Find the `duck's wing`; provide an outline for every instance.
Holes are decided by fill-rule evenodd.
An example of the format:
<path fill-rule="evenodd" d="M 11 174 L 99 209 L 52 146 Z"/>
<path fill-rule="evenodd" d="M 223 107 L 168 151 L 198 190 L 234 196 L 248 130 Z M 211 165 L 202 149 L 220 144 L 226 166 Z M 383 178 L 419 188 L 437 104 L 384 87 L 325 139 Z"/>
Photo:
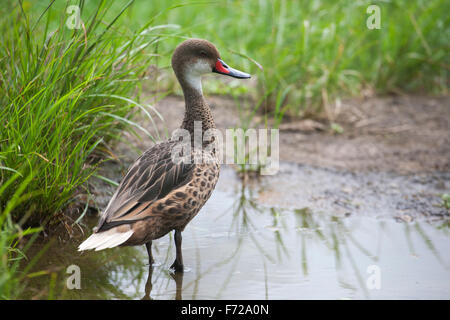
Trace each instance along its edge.
<path fill-rule="evenodd" d="M 138 158 L 130 168 L 110 201 L 97 226 L 96 231 L 104 231 L 123 224 L 128 224 L 143 219 L 148 218 L 152 211 L 145 210 L 157 200 L 163 198 L 172 191 L 188 183 L 193 172 L 194 164 L 187 164 L 183 162 L 177 164 L 172 161 L 171 153 L 173 144 L 172 140 L 155 145 Z"/>

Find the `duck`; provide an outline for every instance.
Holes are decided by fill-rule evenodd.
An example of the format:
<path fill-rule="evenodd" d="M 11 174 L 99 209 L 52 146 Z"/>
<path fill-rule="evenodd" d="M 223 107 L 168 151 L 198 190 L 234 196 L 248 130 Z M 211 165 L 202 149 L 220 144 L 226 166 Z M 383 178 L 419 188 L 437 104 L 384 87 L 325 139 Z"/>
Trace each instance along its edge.
<path fill-rule="evenodd" d="M 176 272 L 184 272 L 182 252 L 182 233 L 189 222 L 193 219 L 208 200 L 218 181 L 220 170 L 220 161 L 217 150 L 207 146 L 215 140 L 201 142 L 201 148 L 190 146 L 188 152 L 182 157 L 183 161 L 175 161 L 173 155 L 181 140 L 172 137 L 149 148 L 131 165 L 112 196 L 106 208 L 101 214 L 97 225 L 90 236 L 78 246 L 79 251 L 92 250 L 96 251 L 116 247 L 145 245 L 150 267 L 155 263 L 152 254 L 152 241 L 160 238 L 173 231 L 176 251 L 175 260 L 170 268 Z M 180 127 L 193 138 L 195 125 L 201 122 L 202 133 L 216 128 L 210 108 L 202 93 L 202 75 L 215 73 L 240 79 L 249 79 L 250 75 L 229 66 L 222 60 L 218 50 L 211 42 L 203 39 L 187 39 L 178 45 L 172 55 L 171 66 L 182 89 L 185 102 L 184 117 Z M 203 159 L 203 161 L 192 161 L 197 159 Z"/>

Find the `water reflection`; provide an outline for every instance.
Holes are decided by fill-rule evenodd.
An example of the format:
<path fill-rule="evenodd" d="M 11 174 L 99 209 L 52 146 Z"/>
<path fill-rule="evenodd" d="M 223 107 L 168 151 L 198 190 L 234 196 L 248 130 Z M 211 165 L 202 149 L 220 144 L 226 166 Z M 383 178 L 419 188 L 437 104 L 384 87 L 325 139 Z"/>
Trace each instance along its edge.
<path fill-rule="evenodd" d="M 354 298 L 450 298 L 449 251 L 449 221 L 444 219 L 436 221 L 417 220 L 409 223 L 397 222 L 392 218 L 378 219 L 372 216 L 356 216 L 349 214 L 338 214 L 319 208 L 283 208 L 267 205 L 267 201 L 261 201 L 262 194 L 267 198 L 267 193 L 260 185 L 236 184 L 231 185 L 226 181 L 227 188 L 219 188 L 197 218 L 192 221 L 183 234 L 183 250 L 186 266 L 190 269 L 183 274 L 173 274 L 168 269 L 175 253 L 171 234 L 153 242 L 156 265 L 148 266 L 144 247 L 124 248 L 81 254 L 76 251 L 76 244 L 59 245 L 45 253 L 45 258 L 32 269 L 41 273 L 29 278 L 22 298 L 55 299 L 304 299 L 316 298 L 329 299 Z M 67 278 L 66 269 L 71 263 L 80 266 L 82 279 L 80 290 L 68 290 L 65 284 Z M 380 267 L 382 278 L 381 290 L 367 289 L 368 269 L 372 264 Z"/>
<path fill-rule="evenodd" d="M 332 298 L 372 298 L 380 295 L 367 289 L 367 267 L 371 265 L 409 264 L 408 259 L 419 255 L 405 251 L 405 240 L 397 236 L 403 233 L 410 247 L 413 238 L 420 250 L 420 255 L 427 258 L 421 259 L 420 268 L 425 268 L 431 274 L 436 267 L 444 278 L 449 279 L 448 267 L 440 252 L 449 252 L 441 248 L 448 248 L 448 223 L 430 223 L 426 221 L 409 223 L 398 223 L 391 219 L 379 219 L 368 217 L 352 217 L 348 214 L 336 215 L 321 211 L 313 212 L 310 208 L 294 209 L 285 209 L 261 205 L 257 199 L 258 190 L 245 186 L 241 186 L 231 205 L 214 217 L 212 225 L 228 225 L 225 231 L 218 230 L 204 235 L 217 239 L 227 238 L 226 251 L 206 268 L 200 268 L 200 262 L 205 260 L 196 250 L 197 268 L 203 270 L 184 286 L 184 290 L 192 292 L 192 299 L 198 298 L 198 287 L 203 286 L 208 293 L 207 297 L 216 299 L 232 297 L 240 289 L 236 284 L 250 283 L 255 286 L 249 296 L 253 295 L 264 287 L 264 296 L 258 295 L 254 298 L 309 298 L 308 294 L 299 296 L 297 290 L 302 290 L 302 281 L 314 277 L 335 274 L 337 287 L 332 290 L 336 295 Z M 418 278 L 426 280 L 428 275 L 411 270 L 408 280 L 413 281 Z M 280 286 L 285 285 L 296 288 L 292 290 L 280 290 L 273 295 L 269 294 L 274 284 Z M 251 279 L 255 274 L 260 275 L 256 284 L 241 276 L 244 272 Z M 216 279 L 215 286 L 204 285 L 214 274 Z M 249 254 L 252 263 L 260 266 L 252 269 L 247 268 Z M 330 283 L 320 281 L 324 290 L 330 290 Z M 209 257 L 218 243 L 209 245 Z M 425 235 L 425 228 L 432 233 L 432 237 Z M 431 261 L 428 257 L 430 253 L 437 259 Z M 444 285 L 441 289 L 447 293 L 449 289 Z M 389 260 L 381 259 L 384 254 L 389 256 Z M 385 279 L 394 278 L 393 274 Z M 280 280 L 277 274 L 283 274 Z M 317 259 L 321 264 L 318 269 Z M 437 246 L 432 239 L 436 239 Z"/>
<path fill-rule="evenodd" d="M 20 299 L 126 299 L 134 296 L 129 289 L 134 287 L 136 294 L 140 289 L 141 283 L 145 275 L 140 266 L 144 258 L 136 248 L 124 248 L 120 250 L 115 249 L 109 251 L 90 253 L 83 255 L 77 254 L 76 247 L 70 243 L 61 244 L 55 241 L 53 245 L 46 251 L 44 255 L 33 268 L 35 272 L 28 275 L 25 282 L 25 289 Z M 81 289 L 69 289 L 67 285 L 68 274 L 66 269 L 72 265 L 80 266 L 81 273 Z M 34 252 L 38 252 L 40 246 L 36 244 L 28 253 L 32 257 Z"/>
<path fill-rule="evenodd" d="M 175 281 L 176 285 L 175 301 L 176 300 L 182 300 L 182 295 L 183 279 L 184 273 L 179 273 L 169 272 L 171 278 Z M 145 294 L 143 298 L 140 300 L 154 300 L 151 296 L 151 294 L 153 286 L 152 279 L 154 268 L 153 266 L 149 266 L 148 269 L 148 273 L 147 280 L 145 286 Z"/>

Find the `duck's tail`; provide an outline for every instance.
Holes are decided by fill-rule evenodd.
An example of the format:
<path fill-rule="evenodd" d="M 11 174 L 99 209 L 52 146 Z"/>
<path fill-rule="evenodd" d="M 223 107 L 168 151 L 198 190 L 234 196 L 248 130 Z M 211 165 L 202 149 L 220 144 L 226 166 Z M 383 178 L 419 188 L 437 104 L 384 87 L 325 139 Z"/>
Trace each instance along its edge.
<path fill-rule="evenodd" d="M 93 249 L 96 251 L 102 250 L 108 248 L 112 248 L 120 245 L 127 241 L 132 235 L 134 231 L 130 230 L 123 232 L 118 231 L 116 227 L 102 232 L 94 233 L 82 243 L 78 246 L 78 251 L 81 251 Z"/>

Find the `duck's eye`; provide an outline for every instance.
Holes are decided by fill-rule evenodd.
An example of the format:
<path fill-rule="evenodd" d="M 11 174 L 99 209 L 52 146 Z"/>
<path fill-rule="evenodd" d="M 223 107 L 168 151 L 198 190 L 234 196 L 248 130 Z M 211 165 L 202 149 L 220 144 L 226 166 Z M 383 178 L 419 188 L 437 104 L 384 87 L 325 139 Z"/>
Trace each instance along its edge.
<path fill-rule="evenodd" d="M 200 55 L 206 57 L 207 55 L 206 51 L 202 50 L 200 51 Z"/>

